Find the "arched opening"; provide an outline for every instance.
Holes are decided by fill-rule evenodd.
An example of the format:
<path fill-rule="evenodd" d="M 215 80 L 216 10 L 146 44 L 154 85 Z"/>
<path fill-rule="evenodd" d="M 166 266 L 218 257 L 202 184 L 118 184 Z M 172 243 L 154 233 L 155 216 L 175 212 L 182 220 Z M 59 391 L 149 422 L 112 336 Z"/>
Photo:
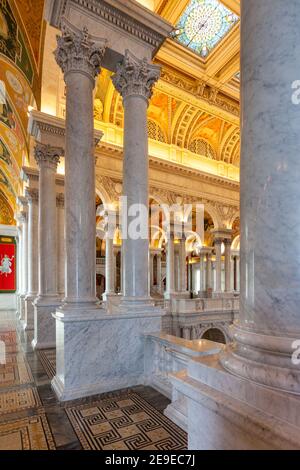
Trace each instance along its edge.
<path fill-rule="evenodd" d="M 203 339 L 207 340 L 224 344 L 226 344 L 226 339 L 224 334 L 220 329 L 216 328 L 210 328 L 204 333 L 201 339 Z"/>

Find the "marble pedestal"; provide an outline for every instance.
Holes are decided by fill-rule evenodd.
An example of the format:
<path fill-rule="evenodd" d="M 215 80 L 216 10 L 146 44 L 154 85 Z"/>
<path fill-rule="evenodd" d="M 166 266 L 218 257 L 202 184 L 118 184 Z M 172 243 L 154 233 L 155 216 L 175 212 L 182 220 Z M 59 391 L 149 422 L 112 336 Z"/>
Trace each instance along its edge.
<path fill-rule="evenodd" d="M 97 308 L 91 309 L 82 307 L 69 309 L 59 308 L 54 315 L 56 322 L 56 340 L 57 348 L 56 352 L 57 366 L 56 375 L 52 382 L 52 386 L 59 400 L 66 401 L 137 385 L 144 383 L 144 335 L 151 332 L 160 331 L 162 311 L 153 309 L 152 313 L 121 313 L 108 314 L 105 309 Z"/>
<path fill-rule="evenodd" d="M 24 330 L 33 330 L 34 328 L 34 309 L 33 302 L 36 297 L 36 296 L 27 295 L 24 300 L 25 306 L 25 317 L 22 323 L 22 326 Z"/>
<path fill-rule="evenodd" d="M 213 356 L 194 359 L 190 360 L 187 369 L 173 375 L 171 379 L 174 389 L 186 400 L 187 406 L 189 445 L 189 450 L 271 450 L 300 449 L 300 397 L 268 388 L 242 378 L 233 375 L 224 370 L 220 364 L 220 356 L 217 354 Z"/>
<path fill-rule="evenodd" d="M 55 321 L 52 315 L 54 313 L 61 303 L 59 298 L 37 298 L 34 303 L 34 338 L 32 342 L 33 349 L 42 349 L 55 348 L 56 344 L 56 334 Z"/>

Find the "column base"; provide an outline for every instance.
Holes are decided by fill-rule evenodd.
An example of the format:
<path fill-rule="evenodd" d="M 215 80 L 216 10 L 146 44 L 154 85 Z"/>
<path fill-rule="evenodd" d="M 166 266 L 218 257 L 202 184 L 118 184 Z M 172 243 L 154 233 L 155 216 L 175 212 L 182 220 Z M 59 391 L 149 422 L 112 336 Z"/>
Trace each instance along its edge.
<path fill-rule="evenodd" d="M 300 449 L 300 419 L 299 414 L 300 398 L 287 393 L 281 392 L 256 384 L 249 380 L 237 377 L 224 370 L 220 365 L 220 355 L 190 360 L 187 371 L 183 371 L 172 375 L 171 379 L 174 389 L 185 398 L 187 406 L 187 426 L 190 450 L 275 450 Z M 173 419 L 172 412 L 169 418 Z"/>
<path fill-rule="evenodd" d="M 296 350 L 293 346 L 294 341 L 299 341 L 299 337 L 287 337 L 271 336 L 254 332 L 236 324 L 231 328 L 233 340 L 237 343 L 230 346 L 225 350 L 220 359 L 224 368 L 231 373 L 269 387 L 295 394 L 300 395 L 300 371 L 298 363 L 293 364 L 292 358 L 293 354 Z"/>
<path fill-rule="evenodd" d="M 42 349 L 55 348 L 56 344 L 56 338 L 55 321 L 52 316 L 52 315 L 60 304 L 60 297 L 53 297 L 49 298 L 45 297 L 38 297 L 34 302 L 34 338 L 32 342 L 32 346 L 34 350 Z"/>
<path fill-rule="evenodd" d="M 63 307 L 58 309 L 53 316 L 56 320 L 57 360 L 56 375 L 52 382 L 52 386 L 59 400 L 66 401 L 137 385 L 144 383 L 144 334 L 160 330 L 162 312 L 142 313 L 133 312 L 108 314 L 103 308 L 85 309 L 69 309 L 65 311 Z"/>

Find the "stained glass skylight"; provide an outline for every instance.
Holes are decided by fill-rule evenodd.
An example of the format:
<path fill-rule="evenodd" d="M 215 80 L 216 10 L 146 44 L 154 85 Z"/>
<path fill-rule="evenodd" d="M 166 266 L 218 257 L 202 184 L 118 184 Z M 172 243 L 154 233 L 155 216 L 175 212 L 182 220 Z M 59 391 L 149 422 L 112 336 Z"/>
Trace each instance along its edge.
<path fill-rule="evenodd" d="M 232 12 L 227 8 L 218 0 L 191 0 L 179 21 L 172 35 L 172 37 L 198 54 L 205 59 L 219 42 L 233 27 L 239 21 L 239 17 Z"/>

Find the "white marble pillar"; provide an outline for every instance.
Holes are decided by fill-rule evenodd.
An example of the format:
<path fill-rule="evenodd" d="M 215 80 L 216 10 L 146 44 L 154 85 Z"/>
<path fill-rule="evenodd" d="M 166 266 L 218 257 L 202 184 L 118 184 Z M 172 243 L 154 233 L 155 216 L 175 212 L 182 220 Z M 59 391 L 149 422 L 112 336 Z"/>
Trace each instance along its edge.
<path fill-rule="evenodd" d="M 179 282 L 180 280 L 179 287 L 179 291 L 185 293 L 187 292 L 187 274 L 186 253 L 186 240 L 184 235 L 183 234 L 183 238 L 180 239 L 179 250 Z"/>
<path fill-rule="evenodd" d="M 21 263 L 22 263 L 21 259 L 22 255 L 21 256 L 22 236 L 22 230 L 19 221 L 19 216 L 16 216 L 17 226 L 17 230 L 18 234 L 16 239 L 17 245 L 17 265 L 16 263 L 17 269 L 17 282 L 16 303 L 16 319 L 19 320 L 20 311 L 19 308 L 19 299 L 22 291 L 21 278 L 22 277 L 21 272 Z"/>
<path fill-rule="evenodd" d="M 207 290 L 211 290 L 213 285 L 212 276 L 212 254 L 210 253 L 207 254 L 206 271 L 206 286 Z"/>
<path fill-rule="evenodd" d="M 157 290 L 159 294 L 163 294 L 162 279 L 162 254 L 163 253 L 159 252 L 157 254 Z"/>
<path fill-rule="evenodd" d="M 64 193 L 59 193 L 56 195 L 57 217 L 57 232 L 58 236 L 57 243 L 57 256 L 58 272 L 57 270 L 58 278 L 58 293 L 61 298 L 63 298 L 65 294 L 65 229 L 64 225 L 65 220 L 64 209 Z"/>
<path fill-rule="evenodd" d="M 205 292 L 206 290 L 206 282 L 205 263 L 205 253 L 201 252 L 203 253 L 200 253 L 200 290 L 201 292 Z"/>
<path fill-rule="evenodd" d="M 171 297 L 175 290 L 175 258 L 174 239 L 174 235 L 172 231 L 168 234 L 167 252 L 166 267 L 166 289 L 165 296 L 167 300 Z"/>
<path fill-rule="evenodd" d="M 22 292 L 20 296 L 20 320 L 23 326 L 25 319 L 25 298 L 27 294 L 28 290 L 28 212 L 23 210 L 20 214 L 20 218 L 22 225 L 22 245 L 21 250 L 22 248 Z"/>
<path fill-rule="evenodd" d="M 149 303 L 149 254 L 148 205 L 149 201 L 148 192 L 148 169 L 149 165 L 148 154 L 147 110 L 153 87 L 161 72 L 159 67 L 148 63 L 147 59 L 141 60 L 133 56 L 130 52 L 126 51 L 123 61 L 117 68 L 117 72 L 113 77 L 114 86 L 122 96 L 124 109 L 124 150 L 123 173 L 123 194 L 127 199 L 127 211 L 122 210 L 122 229 L 124 250 L 123 255 L 123 276 L 124 298 L 122 302 L 124 306 L 132 304 L 141 305 Z M 138 216 L 139 218 L 140 236 L 133 236 L 130 232 Z"/>
<path fill-rule="evenodd" d="M 224 242 L 225 246 L 225 292 L 230 292 L 231 290 L 231 240 L 227 238 Z"/>
<path fill-rule="evenodd" d="M 57 272 L 57 224 L 56 201 L 56 172 L 60 157 L 64 151 L 60 148 L 56 148 L 49 145 L 37 143 L 35 147 L 35 158 L 39 168 L 39 209 L 38 232 L 38 295 L 34 302 L 34 338 L 32 342 L 33 349 L 41 349 L 55 347 L 55 321 L 52 316 L 60 302 L 58 293 Z"/>
<path fill-rule="evenodd" d="M 223 240 L 220 238 L 216 238 L 215 241 L 215 246 L 216 260 L 215 264 L 216 270 L 216 280 L 215 291 L 219 294 L 222 290 L 222 246 Z"/>
<path fill-rule="evenodd" d="M 106 301 L 109 296 L 115 295 L 115 281 L 116 275 L 115 271 L 116 267 L 116 258 L 114 253 L 113 238 L 110 236 L 108 231 L 106 231 L 106 235 L 105 242 L 106 242 L 105 249 L 105 266 L 106 288 L 105 293 L 102 298 Z"/>
<path fill-rule="evenodd" d="M 240 256 L 237 256 L 237 262 L 236 266 L 237 270 L 236 274 L 237 278 L 237 291 L 240 292 Z"/>
<path fill-rule="evenodd" d="M 300 338 L 300 183 L 300 161 L 299 157 L 300 139 L 300 107 L 296 98 L 291 95 L 296 91 L 291 87 L 295 80 L 299 80 L 300 17 L 298 0 L 242 0 L 241 48 L 241 117 L 242 121 L 241 162 L 241 288 L 239 324 L 233 330 L 236 345 L 233 354 L 224 355 L 222 362 L 227 370 L 270 387 L 300 394 L 300 369 L 298 363 L 291 358 L 296 349 L 292 343 Z"/>
<path fill-rule="evenodd" d="M 26 188 L 25 193 L 28 203 L 28 290 L 25 299 L 25 316 L 23 325 L 22 325 L 25 330 L 32 330 L 34 327 L 34 311 L 33 302 L 37 295 L 38 289 L 38 252 L 37 248 L 38 244 L 38 188 Z"/>
<path fill-rule="evenodd" d="M 153 290 L 154 286 L 154 256 L 155 256 L 153 252 L 152 253 L 150 248 L 149 251 L 149 258 L 150 256 L 149 265 L 149 276 L 150 294 Z"/>
<path fill-rule="evenodd" d="M 95 213 L 95 174 L 94 141 L 93 94 L 95 79 L 99 72 L 102 59 L 105 52 L 105 41 L 96 44 L 91 41 L 86 28 L 82 32 L 74 33 L 64 27 L 62 37 L 57 38 L 58 47 L 55 52 L 56 61 L 63 71 L 66 85 L 66 137 L 65 160 L 65 231 L 67 235 L 65 248 L 66 264 L 66 270 L 65 297 L 63 305 L 64 310 L 85 307 L 96 307 L 97 302 L 95 277 L 96 273 L 95 242 L 96 238 Z"/>

